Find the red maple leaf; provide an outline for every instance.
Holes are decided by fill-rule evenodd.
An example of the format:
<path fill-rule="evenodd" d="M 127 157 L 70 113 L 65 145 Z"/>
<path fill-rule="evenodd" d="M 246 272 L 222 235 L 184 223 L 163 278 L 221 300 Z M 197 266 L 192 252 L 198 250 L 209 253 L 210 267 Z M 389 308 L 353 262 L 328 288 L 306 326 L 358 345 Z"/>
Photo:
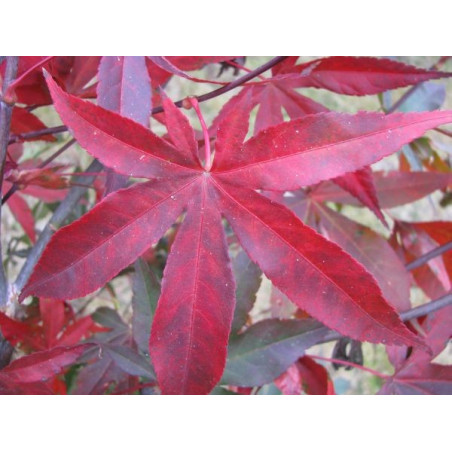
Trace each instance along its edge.
<path fill-rule="evenodd" d="M 308 116 L 265 129 L 245 142 L 252 102 L 247 95 L 218 125 L 213 163 L 208 133 L 196 103 L 192 101 L 203 126 L 206 146 L 204 159 L 199 159 L 197 142 L 188 120 L 167 97 L 163 99 L 169 138 L 163 139 L 131 120 L 65 93 L 49 76 L 48 82 L 56 110 L 81 145 L 104 164 L 121 174 L 150 180 L 110 194 L 82 218 L 57 232 L 42 256 L 20 298 L 32 294 L 57 298 L 76 298 L 92 292 L 110 280 L 160 238 L 184 212 L 185 216 L 179 229 L 166 265 L 160 298 L 151 331 L 150 352 L 162 393 L 208 393 L 220 379 L 224 368 L 228 338 L 234 311 L 235 287 L 223 227 L 223 217 L 229 222 L 244 249 L 273 283 L 299 307 L 331 328 L 358 340 L 398 345 L 423 343 L 406 328 L 395 311 L 386 301 L 373 277 L 351 256 L 304 224 L 287 208 L 265 197 L 255 190 L 292 190 L 358 170 L 389 155 L 427 130 L 452 121 L 452 111 L 385 115 L 380 113 L 339 114 L 331 112 Z"/>

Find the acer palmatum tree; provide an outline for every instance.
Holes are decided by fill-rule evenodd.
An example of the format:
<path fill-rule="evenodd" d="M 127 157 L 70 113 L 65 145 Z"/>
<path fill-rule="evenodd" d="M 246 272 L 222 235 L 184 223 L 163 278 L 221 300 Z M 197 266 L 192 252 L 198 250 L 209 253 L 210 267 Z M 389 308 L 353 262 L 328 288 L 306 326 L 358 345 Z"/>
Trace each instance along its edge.
<path fill-rule="evenodd" d="M 0 373 L 1 394 L 101 394 L 106 393 L 221 394 L 237 393 L 334 394 L 334 371 L 322 365 L 328 362 L 374 374 L 384 394 L 444 394 L 452 392 L 452 367 L 433 360 L 442 353 L 451 335 L 450 253 L 452 234 L 447 209 L 451 176 L 448 150 L 452 111 L 439 109 L 447 93 L 443 85 L 427 81 L 450 77 L 445 56 L 431 69 L 421 69 L 391 59 L 332 57 L 306 61 L 297 57 L 275 57 L 250 70 L 244 57 L 7 57 L 2 64 L 2 121 L 0 125 L 3 175 L 3 202 L 25 232 L 17 236 L 3 229 L 4 257 L 1 282 L 2 369 Z M 375 95 L 381 107 L 352 114 L 329 109 L 304 88 L 320 88 L 331 92 L 330 97 Z M 383 373 L 363 363 L 362 342 L 383 344 L 394 369 Z M 408 221 L 391 209 L 428 196 L 434 215 L 416 215 L 421 221 Z M 374 214 L 373 228 L 364 225 L 348 206 L 361 206 Z M 205 89 L 205 94 L 171 100 L 181 85 L 185 91 Z M 377 171 L 370 166 L 391 155 L 392 172 Z M 388 103 L 388 91 L 411 86 L 397 102 Z M 233 93 L 215 113 L 207 100 L 221 100 L 228 91 Z M 55 110 L 64 125 L 44 124 L 50 111 Z M 410 292 L 420 293 L 424 304 L 413 308 Z M 312 346 L 335 341 L 332 353 Z M 62 159 L 75 142 L 80 146 L 71 158 Z M 204 118 L 206 111 L 214 118 L 209 127 Z M 95 159 L 83 170 L 87 154 Z"/>

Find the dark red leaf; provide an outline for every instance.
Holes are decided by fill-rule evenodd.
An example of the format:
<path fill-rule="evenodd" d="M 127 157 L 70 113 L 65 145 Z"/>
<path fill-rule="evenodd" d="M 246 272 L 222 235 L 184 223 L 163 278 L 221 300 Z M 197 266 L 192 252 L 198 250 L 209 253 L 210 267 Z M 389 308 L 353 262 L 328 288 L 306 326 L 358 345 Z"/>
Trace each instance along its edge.
<path fill-rule="evenodd" d="M 22 299 L 31 293 L 45 297 L 73 299 L 92 292 L 103 285 L 133 261 L 164 234 L 180 214 L 190 198 L 192 181 L 181 179 L 173 182 L 165 181 L 144 183 L 111 194 L 80 219 L 57 232 L 51 240 L 51 246 L 47 247 L 21 296 Z M 96 272 L 92 271 L 92 265 L 96 265 Z"/>
<path fill-rule="evenodd" d="M 151 355 L 162 391 L 167 394 L 202 394 L 209 393 L 221 377 L 225 365 L 227 344 L 235 303 L 235 287 L 223 232 L 220 213 L 212 203 L 207 184 L 203 181 L 199 186 L 189 205 L 186 217 L 179 230 L 166 266 L 162 286 L 162 292 L 157 308 L 151 333 L 150 348 Z"/>
<path fill-rule="evenodd" d="M 10 381 L 15 381 L 23 383 L 30 383 L 44 381 L 60 373 L 63 368 L 74 363 L 85 351 L 93 346 L 90 344 L 84 344 L 71 347 L 57 347 L 47 351 L 37 352 L 19 359 L 15 361 L 1 371 L 3 377 L 5 377 Z"/>
<path fill-rule="evenodd" d="M 452 112 L 435 112 L 385 115 L 378 113 L 360 113 L 353 115 L 334 113 L 322 113 L 284 123 L 264 130 L 246 142 L 242 149 L 228 155 L 229 159 L 222 160 L 220 165 L 214 163 L 213 169 L 220 173 L 222 179 L 235 184 L 242 184 L 246 181 L 247 187 L 274 190 L 292 190 L 353 171 L 375 162 L 399 149 L 403 145 L 420 136 L 429 129 L 452 121 Z"/>
<path fill-rule="evenodd" d="M 292 212 L 252 191 L 231 186 L 217 185 L 221 209 L 232 226 L 242 245 L 253 260 L 258 264 L 269 279 L 299 307 L 332 328 L 355 339 L 396 344 L 415 343 L 419 341 L 401 322 L 393 308 L 385 301 L 373 277 L 366 272 L 363 267 L 333 243 L 329 242 L 310 228 L 304 225 Z"/>
<path fill-rule="evenodd" d="M 422 69 L 392 60 L 363 57 L 342 57 L 338 56 L 320 59 L 297 65 L 291 68 L 287 68 L 281 73 L 296 73 L 300 74 L 297 85 L 299 87 L 309 87 L 324 88 L 342 94 L 361 96 L 380 93 L 384 91 L 420 83 L 424 81 L 446 77 L 450 77 L 451 73 Z"/>
<path fill-rule="evenodd" d="M 387 225 L 386 221 L 381 211 L 373 179 L 373 174 L 370 167 L 366 167 L 353 173 L 349 173 L 334 179 L 334 182 L 342 188 L 350 193 L 362 203 L 363 205 L 368 207 L 386 227 Z"/>

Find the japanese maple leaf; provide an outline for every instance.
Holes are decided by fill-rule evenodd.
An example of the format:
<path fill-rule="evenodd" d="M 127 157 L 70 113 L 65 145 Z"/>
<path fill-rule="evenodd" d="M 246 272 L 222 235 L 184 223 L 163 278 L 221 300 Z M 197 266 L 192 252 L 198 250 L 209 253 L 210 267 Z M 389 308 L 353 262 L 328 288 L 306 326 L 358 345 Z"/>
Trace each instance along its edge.
<path fill-rule="evenodd" d="M 158 240 L 181 214 L 185 212 L 165 268 L 161 294 L 153 322 L 150 341 L 151 356 L 163 394 L 200 394 L 209 392 L 222 375 L 226 357 L 226 348 L 234 310 L 234 283 L 221 217 L 229 222 L 244 249 L 274 284 L 298 306 L 331 328 L 358 340 L 394 344 L 412 344 L 422 342 L 405 327 L 393 308 L 386 302 L 374 278 L 358 263 L 341 249 L 305 225 L 288 209 L 264 197 L 254 190 L 292 190 L 362 168 L 392 153 L 427 130 L 452 121 L 452 112 L 437 112 L 385 115 L 377 113 L 342 114 L 324 113 L 286 122 L 264 130 L 245 142 L 251 105 L 248 97 L 218 126 L 215 159 L 212 163 L 207 130 L 202 120 L 206 146 L 204 163 L 199 162 L 197 143 L 187 119 L 169 99 L 163 99 L 170 140 L 162 139 L 135 122 L 65 93 L 49 77 L 48 84 L 57 110 L 80 144 L 107 166 L 122 174 L 151 180 L 108 195 L 85 216 L 57 232 L 42 256 L 20 298 L 35 294 L 42 296 L 76 298 L 92 292 L 103 285 Z"/>
<path fill-rule="evenodd" d="M 292 120 L 311 114 L 329 111 L 326 107 L 297 92 L 295 88 L 306 87 L 324 88 L 337 93 L 358 96 L 380 93 L 384 91 L 443 77 L 451 77 L 451 73 L 422 69 L 387 59 L 363 57 L 339 57 L 320 58 L 303 64 L 296 64 L 298 57 L 290 57 L 272 68 L 272 77 L 246 87 L 226 104 L 219 116 L 227 115 L 234 109 L 236 104 L 241 102 L 241 98 L 250 93 L 254 105 L 259 105 L 256 117 L 255 132 L 283 122 L 283 108 Z M 369 209 L 386 225 L 386 222 L 381 212 L 373 181 L 371 168 L 366 167 L 334 178 L 334 183 L 350 193 Z"/>

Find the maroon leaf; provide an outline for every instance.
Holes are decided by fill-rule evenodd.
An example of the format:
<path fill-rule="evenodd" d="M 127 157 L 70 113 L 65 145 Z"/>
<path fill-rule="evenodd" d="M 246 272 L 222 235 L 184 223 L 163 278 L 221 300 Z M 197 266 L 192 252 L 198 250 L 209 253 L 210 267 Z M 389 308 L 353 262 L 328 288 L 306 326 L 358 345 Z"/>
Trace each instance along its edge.
<path fill-rule="evenodd" d="M 328 374 L 325 367 L 317 363 L 311 358 L 307 356 L 304 356 L 295 363 L 283 374 L 275 380 L 275 385 L 286 395 L 299 395 L 304 393 L 312 395 L 325 395 L 333 393 L 330 389 L 331 385 L 329 381 Z"/>
<path fill-rule="evenodd" d="M 98 104 L 104 108 L 118 113 L 122 116 L 129 118 L 147 127 L 149 123 L 151 108 L 151 92 L 150 81 L 145 62 L 145 57 L 121 56 L 104 56 L 101 60 L 98 73 L 99 81 L 97 86 L 98 100 Z"/>
<path fill-rule="evenodd" d="M 427 362 L 410 361 L 404 368 L 387 381 L 378 394 L 419 395 L 452 395 L 452 366 L 447 366 L 436 364 L 431 364 Z"/>
<path fill-rule="evenodd" d="M 149 125 L 151 109 L 151 88 L 150 81 L 145 62 L 145 57 L 121 56 L 104 56 L 101 60 L 98 74 L 99 82 L 97 86 L 98 100 L 98 105 L 109 110 L 116 112 L 122 116 L 129 118 L 146 127 Z M 110 193 L 126 186 L 128 178 L 123 175 L 119 175 L 107 167 L 107 177 L 105 194 Z"/>
<path fill-rule="evenodd" d="M 188 175 L 192 173 L 187 167 L 195 168 L 199 166 L 174 147 L 144 127 L 133 121 L 64 93 L 49 76 L 48 79 L 49 87 L 55 99 L 54 104 L 63 120 L 66 124 L 70 124 L 71 131 L 76 137 L 79 144 L 83 147 L 89 148 L 91 154 L 98 158 L 102 163 L 118 172 L 129 176 L 150 178 L 157 177 L 174 177 L 178 175 Z"/>
<path fill-rule="evenodd" d="M 15 381 L 25 383 L 30 383 L 43 381 L 61 372 L 63 368 L 74 363 L 85 351 L 93 346 L 90 344 L 83 344 L 73 347 L 57 347 L 47 351 L 39 352 L 26 356 L 15 361 L 1 371 L 3 377 L 11 381 Z"/>
<path fill-rule="evenodd" d="M 168 394 L 204 394 L 210 392 L 222 375 L 226 359 L 227 344 L 235 302 L 235 286 L 230 265 L 219 212 L 212 204 L 206 183 L 201 184 L 189 205 L 187 215 L 172 247 L 172 252 L 168 260 L 162 284 L 162 292 L 158 305 L 151 334 L 150 347 L 151 355 L 162 391 Z"/>
<path fill-rule="evenodd" d="M 40 302 L 40 311 L 44 329 L 46 342 L 49 349 L 57 345 L 57 337 L 63 328 L 65 323 L 65 309 L 64 302 L 60 300 L 46 299 L 42 299 Z"/>
<path fill-rule="evenodd" d="M 26 201 L 22 197 L 18 196 L 14 196 L 8 199 L 7 205 L 10 209 L 12 213 L 24 230 L 25 232 L 33 243 L 36 241 L 35 223 L 33 215 L 31 210 Z"/>
<path fill-rule="evenodd" d="M 363 205 L 367 206 L 380 220 L 385 226 L 388 226 L 381 211 L 372 175 L 372 171 L 370 167 L 366 167 L 353 173 L 349 173 L 334 179 L 334 182 L 342 188 L 352 194 L 356 198 L 361 201 Z"/>
<path fill-rule="evenodd" d="M 295 215 L 285 208 L 266 199 L 253 191 L 218 184 L 219 201 L 222 210 L 248 254 L 258 264 L 269 279 L 298 306 L 330 327 L 348 336 L 361 340 L 399 344 L 419 341 L 401 323 L 397 315 L 384 299 L 374 279 L 355 261 L 337 246 L 327 241 L 313 230 L 303 224 Z"/>
<path fill-rule="evenodd" d="M 353 95 L 364 95 L 380 93 L 384 91 L 420 83 L 424 81 L 446 77 L 451 77 L 450 73 L 418 68 L 388 59 L 381 59 L 366 57 L 330 57 L 312 61 L 302 64 L 287 68 L 279 73 L 296 73 L 301 74 L 297 81 L 297 86 L 323 88 L 342 94 Z"/>
<path fill-rule="evenodd" d="M 386 299 L 399 311 L 409 310 L 410 306 L 410 282 L 409 275 L 403 264 L 386 240 L 368 228 L 354 222 L 324 206 L 316 204 L 315 210 L 321 218 L 321 229 L 326 237 L 337 244 L 362 264 L 376 279 Z"/>
<path fill-rule="evenodd" d="M 52 239 L 52 247 L 46 248 L 35 271 L 21 296 L 23 298 L 31 293 L 45 297 L 72 299 L 93 292 L 131 263 L 153 243 L 161 237 L 178 217 L 191 195 L 190 188 L 193 182 L 180 179 L 174 182 L 166 181 L 144 183 L 113 193 L 107 197 L 82 218 L 57 232 Z M 92 265 L 96 265 L 96 272 L 92 272 Z M 147 233 L 141 234 L 144 229 Z"/>
<path fill-rule="evenodd" d="M 450 173 L 430 172 L 413 172 L 392 171 L 388 172 L 373 172 L 373 178 L 378 200 L 381 207 L 386 208 L 391 208 L 406 204 L 420 199 L 437 190 L 446 188 L 452 181 L 452 176 Z M 331 182 L 326 182 L 319 186 L 311 195 L 320 201 L 324 200 L 329 201 L 357 205 L 357 201 L 348 194 L 334 186 Z"/>
<path fill-rule="evenodd" d="M 221 160 L 221 165 L 214 165 L 214 170 L 219 172 L 223 180 L 236 184 L 242 184 L 245 180 L 248 187 L 275 190 L 292 190 L 353 171 L 375 162 L 399 149 L 403 145 L 420 136 L 429 129 L 452 121 L 452 112 L 439 112 L 417 113 L 384 115 L 379 113 L 367 113 L 361 112 L 355 115 L 332 113 L 322 113 L 291 121 L 264 130 L 254 137 L 247 141 L 240 152 L 231 153 L 228 160 Z"/>

